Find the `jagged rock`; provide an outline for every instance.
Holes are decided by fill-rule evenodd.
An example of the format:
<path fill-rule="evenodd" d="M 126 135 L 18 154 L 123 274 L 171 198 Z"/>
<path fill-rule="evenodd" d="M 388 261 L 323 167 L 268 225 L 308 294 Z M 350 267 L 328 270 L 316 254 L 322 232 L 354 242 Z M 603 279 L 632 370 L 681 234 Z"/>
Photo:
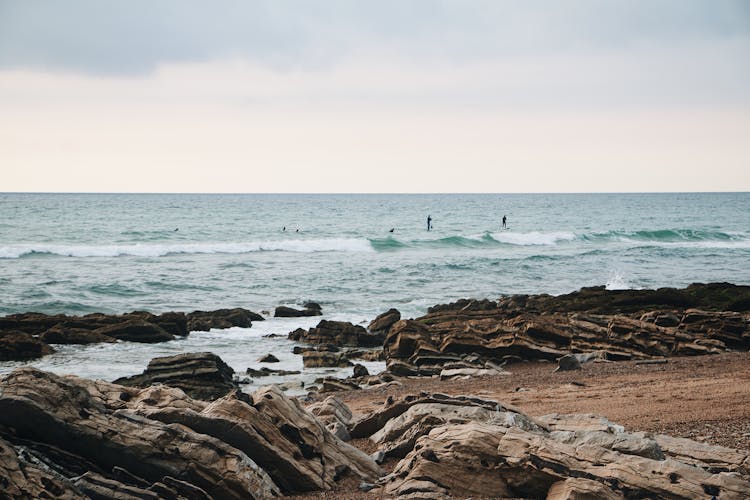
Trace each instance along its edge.
<path fill-rule="evenodd" d="M 351 433 L 355 438 L 378 428 L 371 438 L 381 445 L 381 450 L 396 456 L 405 456 L 382 482 L 385 495 L 399 496 L 406 495 L 410 498 L 493 497 L 576 498 L 703 498 L 710 495 L 736 499 L 750 496 L 750 477 L 739 472 L 728 474 L 678 461 L 662 451 L 657 441 L 643 433 L 628 434 L 621 426 L 591 415 L 552 415 L 535 421 L 513 409 L 502 407 L 496 411 L 500 417 L 492 417 L 493 402 L 468 398 L 462 406 L 460 398 L 424 395 L 408 397 L 354 424 Z M 730 461 L 740 460 L 740 456 L 733 456 Z"/>
<path fill-rule="evenodd" d="M 286 397 L 275 387 L 262 388 L 250 396 L 236 391 L 211 403 L 191 399 L 179 389 L 160 385 L 139 390 L 99 381 L 59 376 L 28 368 L 14 371 L 0 380 L 0 485 L 14 496 L 78 498 L 209 498 L 266 498 L 332 488 L 346 476 L 358 481 L 374 482 L 383 472 L 369 456 L 336 438 L 295 400 Z M 3 440 L 8 437 L 32 444 L 39 453 L 39 466 L 24 458 Z"/>
<path fill-rule="evenodd" d="M 139 375 L 117 379 L 113 383 L 127 386 L 143 388 L 158 383 L 180 388 L 193 398 L 207 400 L 215 399 L 223 396 L 237 387 L 233 379 L 234 370 L 213 353 L 186 353 L 178 355 L 165 357 L 159 357 L 152 359 L 144 372 Z"/>
<path fill-rule="evenodd" d="M 318 418 L 318 420 L 324 424 L 329 431 L 343 441 L 349 441 L 351 438 L 348 429 L 352 416 L 351 410 L 337 398 L 334 396 L 330 396 L 321 402 L 311 404 L 306 409 Z"/>
<path fill-rule="evenodd" d="M 401 313 L 396 309 L 392 308 L 376 317 L 368 326 L 368 330 L 373 333 L 378 333 L 387 334 L 387 333 L 391 326 L 401 319 Z"/>
<path fill-rule="evenodd" d="M 336 470 L 345 467 L 360 479 L 371 480 L 380 476 L 379 468 L 367 455 L 337 439 L 295 400 L 288 398 L 277 387 L 269 386 L 255 391 L 250 401 L 245 401 L 246 395 L 233 393 L 201 408 L 184 408 L 176 409 L 168 405 L 157 408 L 143 408 L 142 413 L 151 418 L 164 422 L 182 424 L 199 433 L 211 436 L 243 452 L 268 473 L 285 493 L 295 493 L 332 488 L 336 483 Z"/>
<path fill-rule="evenodd" d="M 369 438 L 378 445 L 387 457 L 402 458 L 413 449 L 418 438 L 429 433 L 432 429 L 441 425 L 474 422 L 486 422 L 504 426 L 517 426 L 526 430 L 542 430 L 535 422 L 518 411 L 511 410 L 492 401 L 473 400 L 461 400 L 453 398 L 446 398 L 441 403 L 423 402 L 412 404 L 401 414 L 388 420 L 384 426 Z"/>
<path fill-rule="evenodd" d="M 87 497 L 75 486 L 72 481 L 56 472 L 32 455 L 23 447 L 14 446 L 0 438 L 0 495 L 4 498 L 22 498 L 31 499 L 44 498 L 83 499 Z"/>
<path fill-rule="evenodd" d="M 299 341 L 308 331 L 302 328 L 298 328 L 293 331 L 288 333 L 288 339 L 294 341 Z M 305 349 L 300 346 L 294 346 L 294 354 L 298 354 L 301 352 L 295 352 L 299 349 L 300 350 Z"/>
<path fill-rule="evenodd" d="M 35 359 L 54 352 L 54 349 L 30 334 L 18 331 L 6 331 L 0 333 L 0 361 L 5 361 L 26 360 Z"/>
<path fill-rule="evenodd" d="M 308 303 L 318 307 L 307 308 L 300 310 L 285 306 L 278 306 L 275 310 L 274 317 L 297 317 L 318 316 L 322 315 L 322 310 L 320 306 L 313 303 Z"/>
<path fill-rule="evenodd" d="M 233 327 L 250 328 L 253 321 L 264 321 L 262 316 L 249 310 L 241 308 L 234 308 L 232 309 L 221 309 L 213 311 L 197 311 L 187 314 L 187 327 L 189 331 L 208 331 L 212 329 L 224 329 Z"/>
<path fill-rule="evenodd" d="M 447 356 L 462 356 L 473 353 L 481 360 L 555 360 L 572 354 L 582 363 L 584 354 L 607 360 L 643 359 L 716 353 L 726 349 L 750 349 L 750 304 L 740 307 L 750 295 L 750 288 L 725 284 L 691 285 L 683 290 L 670 289 L 609 291 L 596 287 L 557 297 L 546 295 L 506 297 L 497 302 L 464 300 L 431 308 L 428 314 L 415 320 L 401 320 L 391 326 L 384 342 L 384 351 L 389 371 L 392 365 L 401 374 L 419 374 L 424 366 L 445 364 Z M 716 311 L 723 307 L 738 309 L 743 311 Z M 576 363 L 572 358 L 564 358 L 563 363 Z"/>
<path fill-rule="evenodd" d="M 303 366 L 307 368 L 320 367 L 345 367 L 352 366 L 352 363 L 348 360 L 344 354 L 340 353 L 313 351 L 306 351 L 302 353 L 303 359 Z"/>
<path fill-rule="evenodd" d="M 85 344 L 115 342 L 118 340 L 113 337 L 97 333 L 93 331 L 80 328 L 67 328 L 63 322 L 50 328 L 39 336 L 40 340 L 48 344 Z"/>
<path fill-rule="evenodd" d="M 166 424 L 143 416 L 128 407 L 120 397 L 125 391 L 133 402 L 136 394 L 116 385 L 89 381 L 75 377 L 62 377 L 30 368 L 23 368 L 4 376 L 0 382 L 0 427 L 12 430 L 13 436 L 51 446 L 96 464 L 100 471 L 109 471 L 118 466 L 150 484 L 161 481 L 165 476 L 175 476 L 202 489 L 214 497 L 246 499 L 249 493 L 257 497 L 279 496 L 281 492 L 268 475 L 242 452 L 215 438 L 192 431 L 186 427 Z M 147 404 L 145 399 L 138 404 Z M 64 470 L 65 464 L 58 464 Z"/>
<path fill-rule="evenodd" d="M 376 333 L 369 333 L 364 327 L 347 322 L 322 320 L 317 326 L 306 331 L 299 332 L 297 331 L 293 332 L 294 339 L 290 333 L 290 339 L 312 344 L 326 344 L 338 346 L 365 347 L 378 347 L 382 346 L 385 335 Z"/>
<path fill-rule="evenodd" d="M 115 480 L 106 478 L 99 474 L 90 471 L 75 479 L 74 485 L 88 497 L 94 499 L 129 499 L 158 500 L 163 497 L 152 491 L 134 486 L 128 485 Z"/>
<path fill-rule="evenodd" d="M 278 363 L 279 359 L 275 356 L 274 355 L 269 353 L 265 355 L 258 359 L 258 362 L 265 363 Z"/>
<path fill-rule="evenodd" d="M 106 326 L 94 330 L 95 334 L 103 335 L 120 340 L 145 343 L 156 343 L 170 340 L 174 340 L 174 336 L 158 325 L 139 319 L 133 319 L 127 321 Z"/>

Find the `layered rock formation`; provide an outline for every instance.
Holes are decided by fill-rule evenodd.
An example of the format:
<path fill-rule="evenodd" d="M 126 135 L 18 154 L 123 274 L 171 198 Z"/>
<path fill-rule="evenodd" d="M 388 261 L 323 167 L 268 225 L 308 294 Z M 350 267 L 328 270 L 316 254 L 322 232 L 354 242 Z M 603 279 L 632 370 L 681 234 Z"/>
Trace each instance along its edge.
<path fill-rule="evenodd" d="M 375 413 L 350 424 L 350 434 L 354 437 L 369 436 L 386 456 L 399 459 L 392 473 L 381 480 L 382 492 L 387 495 L 429 499 L 458 497 L 589 498 L 708 498 L 713 495 L 723 499 L 747 498 L 750 492 L 750 456 L 745 452 L 662 436 L 627 432 L 622 427 L 593 415 L 550 415 L 534 419 L 514 408 L 498 402 L 469 397 L 453 397 L 435 394 L 404 397 Z"/>
<path fill-rule="evenodd" d="M 412 375 L 437 373 L 447 362 L 459 361 L 469 354 L 475 354 L 482 365 L 489 361 L 495 365 L 523 359 L 556 359 L 571 353 L 592 353 L 609 360 L 641 359 L 679 355 L 709 354 L 729 349 L 750 349 L 750 288 L 726 284 L 695 285 L 681 290 L 671 289 L 607 291 L 603 287 L 587 288 L 571 294 L 554 297 L 545 295 L 508 297 L 497 301 L 476 301 L 464 300 L 431 308 L 428 314 L 415 320 L 402 320 L 390 327 L 384 346 L 388 367 L 395 373 Z"/>
<path fill-rule="evenodd" d="M 338 439 L 295 401 L 287 398 L 277 389 L 271 387 L 260 390 L 250 396 L 235 391 L 209 404 L 192 399 L 179 389 L 160 385 L 141 389 L 71 377 L 63 377 L 25 367 L 0 378 L 0 484 L 3 494 L 16 498 L 264 498 L 332 488 L 347 477 L 360 481 L 375 481 L 382 473 L 370 457 Z"/>
<path fill-rule="evenodd" d="M 234 370 L 215 354 L 208 352 L 201 353 L 186 353 L 173 356 L 152 358 L 143 374 L 120 378 L 113 382 L 125 386 L 145 388 L 155 384 L 163 384 L 179 388 L 193 398 L 204 400 L 213 400 L 221 397 L 238 387 L 233 378 Z"/>

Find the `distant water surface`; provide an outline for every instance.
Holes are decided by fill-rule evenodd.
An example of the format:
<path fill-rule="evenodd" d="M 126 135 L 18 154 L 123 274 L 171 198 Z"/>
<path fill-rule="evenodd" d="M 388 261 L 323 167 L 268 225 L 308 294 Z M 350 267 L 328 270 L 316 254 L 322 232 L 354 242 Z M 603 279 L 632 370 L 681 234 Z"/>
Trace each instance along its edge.
<path fill-rule="evenodd" d="M 311 300 L 322 304 L 326 318 L 362 322 L 394 306 L 407 318 L 423 314 L 429 306 L 465 297 L 495 298 L 502 294 L 571 292 L 583 286 L 606 285 L 610 288 L 685 286 L 693 282 L 725 281 L 750 284 L 750 193 L 693 194 L 271 195 L 70 194 L 0 194 L 0 314 L 34 311 L 73 314 L 210 309 L 241 306 L 257 311 L 272 311 L 277 304 L 296 305 Z M 214 332 L 164 346 L 116 346 L 65 347 L 55 359 L 36 362 L 36 366 L 104 378 L 141 371 L 152 354 L 188 350 L 211 350 L 232 358 L 235 369 L 253 365 L 261 345 L 267 351 L 275 346 L 258 340 L 263 334 L 315 324 L 318 319 L 257 322 L 246 332 Z M 434 231 L 426 231 L 426 216 L 432 216 Z M 500 228 L 503 215 L 508 217 L 508 229 Z M 18 365 L 5 363 L 0 371 Z"/>

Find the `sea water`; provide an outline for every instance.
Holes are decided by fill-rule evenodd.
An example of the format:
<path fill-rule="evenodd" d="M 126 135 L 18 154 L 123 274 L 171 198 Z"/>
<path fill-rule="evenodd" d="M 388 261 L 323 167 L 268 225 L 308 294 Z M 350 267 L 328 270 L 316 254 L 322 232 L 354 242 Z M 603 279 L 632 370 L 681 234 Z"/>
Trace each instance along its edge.
<path fill-rule="evenodd" d="M 519 293 L 565 293 L 587 286 L 604 285 L 609 288 L 682 287 L 694 282 L 726 281 L 750 285 L 750 193 L 667 194 L 374 194 L 370 195 L 236 194 L 0 194 L 0 315 L 31 311 L 79 315 L 93 312 L 120 313 L 135 310 L 158 312 L 243 307 L 266 314 L 279 305 L 298 306 L 309 300 L 322 305 L 325 318 L 363 324 L 393 306 L 405 317 L 417 317 L 433 305 L 467 297 L 490 298 Z M 300 357 L 291 354 L 292 343 L 284 339 L 264 337 L 316 325 L 321 318 L 268 319 L 249 328 L 190 333 L 189 338 L 155 345 L 126 343 L 86 346 L 60 346 L 57 353 L 29 364 L 53 371 L 107 379 L 141 372 L 151 357 L 193 351 L 215 351 L 237 370 L 259 366 L 255 359 L 270 351 L 281 358 L 280 369 L 302 369 Z M 308 383 L 326 370 L 306 370 L 302 378 Z M 0 363 L 0 373 L 22 364 Z M 433 229 L 427 232 L 427 215 L 431 216 Z M 372 362 L 369 369 L 377 371 L 382 365 Z"/>

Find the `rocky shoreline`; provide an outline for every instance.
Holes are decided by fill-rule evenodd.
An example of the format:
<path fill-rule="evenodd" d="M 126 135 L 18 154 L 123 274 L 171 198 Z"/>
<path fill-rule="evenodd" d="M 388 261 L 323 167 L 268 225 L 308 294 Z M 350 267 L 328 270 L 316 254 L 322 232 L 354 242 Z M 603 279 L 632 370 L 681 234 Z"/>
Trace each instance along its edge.
<path fill-rule="evenodd" d="M 0 378 L 0 492 L 11 498 L 263 498 L 331 492 L 337 498 L 482 498 L 527 497 L 558 499 L 593 498 L 750 498 L 750 452 L 657 431 L 634 431 L 586 410 L 603 408 L 593 398 L 609 391 L 615 399 L 618 385 L 597 385 L 609 380 L 635 380 L 634 367 L 642 366 L 649 379 L 679 383 L 691 367 L 669 374 L 686 359 L 717 358 L 750 350 L 750 287 L 714 283 L 678 289 L 608 291 L 599 286 L 560 296 L 511 296 L 496 300 L 465 300 L 433 307 L 421 318 L 403 319 L 396 309 L 385 312 L 367 326 L 323 320 L 314 328 L 289 332 L 307 366 L 352 365 L 354 375 L 344 380 L 323 378 L 304 398 L 290 398 L 273 385 L 248 394 L 241 391 L 241 379 L 216 355 L 198 352 L 154 359 L 143 374 L 106 382 L 53 374 L 22 367 Z M 154 342 L 184 337 L 194 330 L 249 325 L 264 318 L 243 308 L 210 312 L 71 316 L 28 313 L 0 318 L 0 352 L 4 359 L 27 359 L 45 355 L 59 340 L 75 343 L 128 341 Z M 384 358 L 387 371 L 371 375 L 350 360 Z M 321 307 L 310 303 L 298 313 L 319 316 Z M 601 373 L 596 382 L 580 381 L 575 374 Z M 740 408 L 734 417 L 750 423 L 750 414 Z M 623 374 L 607 375 L 609 367 L 623 367 Z M 738 379 L 750 374 L 740 361 Z M 561 397 L 574 394 L 575 404 Z M 251 372 L 261 378 L 268 369 Z"/>

